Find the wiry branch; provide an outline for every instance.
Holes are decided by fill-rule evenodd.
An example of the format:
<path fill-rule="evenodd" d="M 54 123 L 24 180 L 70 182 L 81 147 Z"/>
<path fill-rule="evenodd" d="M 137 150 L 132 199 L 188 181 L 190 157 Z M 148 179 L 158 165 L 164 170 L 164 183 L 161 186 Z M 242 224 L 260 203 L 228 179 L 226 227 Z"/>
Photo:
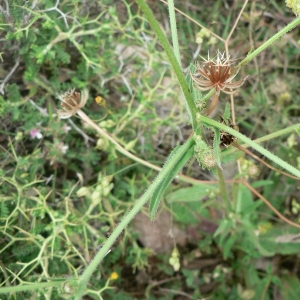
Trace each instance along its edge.
<path fill-rule="evenodd" d="M 4 92 L 4 89 L 5 85 L 9 80 L 14 73 L 18 67 L 20 63 L 20 58 L 18 57 L 16 62 L 12 69 L 11 70 L 7 75 L 2 81 L 1 85 L 0 86 L 0 92 L 3 96 Z"/>

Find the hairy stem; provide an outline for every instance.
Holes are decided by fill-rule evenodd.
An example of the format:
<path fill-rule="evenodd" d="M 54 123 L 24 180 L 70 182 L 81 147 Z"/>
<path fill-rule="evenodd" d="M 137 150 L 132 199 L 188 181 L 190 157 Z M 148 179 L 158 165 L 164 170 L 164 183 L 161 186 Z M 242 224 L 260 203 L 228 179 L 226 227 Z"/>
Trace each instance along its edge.
<path fill-rule="evenodd" d="M 168 4 L 170 21 L 172 37 L 172 41 L 174 53 L 180 66 L 181 66 L 180 50 L 179 47 L 178 36 L 176 24 L 175 12 L 174 5 L 174 1 L 172 0 L 168 0 Z"/>
<path fill-rule="evenodd" d="M 267 135 L 262 137 L 255 140 L 254 141 L 255 143 L 259 143 L 270 140 L 283 135 L 300 129 L 300 123 L 293 125 L 286 128 L 273 133 Z M 222 152 L 222 157 L 225 157 L 233 153 L 238 151 L 238 149 L 234 148 L 230 148 L 223 154 Z M 250 147 L 250 146 L 246 144 L 244 144 L 240 145 L 244 148 L 246 148 Z"/>
<path fill-rule="evenodd" d="M 141 10 L 142 10 L 150 24 L 152 28 L 158 37 L 167 55 L 175 73 L 177 77 L 183 93 L 185 98 L 186 106 L 190 116 L 192 125 L 194 130 L 197 128 L 197 124 L 196 117 L 197 109 L 193 100 L 193 98 L 189 90 L 188 85 L 183 72 L 171 47 L 168 41 L 159 24 L 155 18 L 151 10 L 144 0 L 136 0 Z"/>
<path fill-rule="evenodd" d="M 264 148 L 242 134 L 235 130 L 225 125 L 211 119 L 200 114 L 197 114 L 197 118 L 199 122 L 203 122 L 216 127 L 236 137 L 242 141 L 274 162 L 291 173 L 300 178 L 300 171 L 286 162 L 281 159 Z"/>
<path fill-rule="evenodd" d="M 268 47 L 275 41 L 294 28 L 298 25 L 300 24 L 300 16 L 290 23 L 276 34 L 255 50 L 254 51 L 249 53 L 245 59 L 241 61 L 237 67 L 240 67 L 245 65 L 251 61 L 251 60 Z"/>
<path fill-rule="evenodd" d="M 75 298 L 74 300 L 80 300 L 85 290 L 90 278 L 100 263 L 110 250 L 111 247 L 121 233 L 125 228 L 142 208 L 150 198 L 158 186 L 161 182 L 170 172 L 188 150 L 194 145 L 194 139 L 189 139 L 174 155 L 171 162 L 159 173 L 157 177 L 142 196 L 136 203 L 132 209 L 124 218 L 114 230 L 103 246 L 81 276 L 79 280 L 79 283 Z"/>
<path fill-rule="evenodd" d="M 66 278 L 65 280 L 57 281 L 52 281 L 40 283 L 35 283 L 19 285 L 18 286 L 2 287 L 0 288 L 0 292 L 1 294 L 8 293 L 19 292 L 23 291 L 34 290 L 52 287 L 58 287 L 62 286 L 63 283 L 67 281 Z"/>

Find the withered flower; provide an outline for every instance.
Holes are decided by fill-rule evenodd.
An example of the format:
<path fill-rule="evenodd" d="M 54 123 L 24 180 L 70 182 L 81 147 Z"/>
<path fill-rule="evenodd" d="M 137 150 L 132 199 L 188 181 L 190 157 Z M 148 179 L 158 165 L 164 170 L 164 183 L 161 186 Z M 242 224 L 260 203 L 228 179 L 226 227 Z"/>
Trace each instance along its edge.
<path fill-rule="evenodd" d="M 231 65 L 232 60 L 230 58 L 226 58 L 225 53 L 221 54 L 218 50 L 216 58 L 212 58 L 204 59 L 204 63 L 197 63 L 197 73 L 191 76 L 196 84 L 197 84 L 197 88 L 202 91 L 210 90 L 215 87 L 216 91 L 216 94 L 219 95 L 221 91 L 228 94 L 233 94 L 236 90 L 242 86 L 246 79 L 241 80 L 236 82 L 232 82 L 239 70 L 239 68 L 235 69 Z M 197 78 L 200 74 L 201 78 Z"/>
<path fill-rule="evenodd" d="M 62 103 L 61 102 L 62 109 L 61 109 L 57 111 L 60 118 L 63 119 L 68 118 L 76 114 L 78 110 L 79 110 L 84 107 L 88 99 L 88 92 L 85 88 L 81 93 L 79 92 L 75 92 L 75 88 L 63 94 L 58 96 L 58 98 Z"/>
<path fill-rule="evenodd" d="M 220 146 L 229 147 L 232 143 L 236 142 L 237 138 L 227 132 L 221 130 L 220 141 Z M 224 124 L 237 131 L 239 131 L 239 127 L 233 123 L 231 119 L 226 120 L 221 116 L 220 116 L 222 120 L 222 124 Z"/>
<path fill-rule="evenodd" d="M 218 104 L 220 92 L 221 91 L 228 94 L 233 94 L 236 90 L 242 86 L 246 79 L 241 80 L 236 82 L 232 82 L 239 70 L 239 68 L 235 68 L 230 65 L 232 61 L 229 56 L 227 59 L 224 52 L 223 54 L 218 51 L 216 57 L 207 59 L 201 58 L 205 61 L 202 64 L 198 62 L 197 65 L 197 74 L 191 74 L 193 80 L 196 84 L 196 88 L 202 91 L 210 90 L 214 88 L 216 92 L 206 113 L 209 116 L 216 106 Z"/>

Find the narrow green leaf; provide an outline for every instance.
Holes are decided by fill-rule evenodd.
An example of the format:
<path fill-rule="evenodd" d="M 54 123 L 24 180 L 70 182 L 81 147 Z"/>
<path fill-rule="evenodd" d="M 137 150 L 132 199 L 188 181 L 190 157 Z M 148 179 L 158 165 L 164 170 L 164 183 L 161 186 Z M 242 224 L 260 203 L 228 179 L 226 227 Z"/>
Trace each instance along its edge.
<path fill-rule="evenodd" d="M 224 259 L 226 259 L 230 257 L 232 253 L 231 251 L 238 238 L 238 235 L 231 234 L 224 244 L 223 255 Z"/>
<path fill-rule="evenodd" d="M 254 213 L 259 206 L 263 204 L 263 201 L 261 200 L 257 200 L 259 201 L 256 201 L 248 206 L 245 206 L 245 207 L 241 213 L 241 214 L 244 219 L 247 215 L 248 218 L 250 218 L 252 213 Z"/>
<path fill-rule="evenodd" d="M 227 102 L 225 107 L 224 116 L 223 114 L 223 119 L 228 120 L 231 116 L 231 108 L 229 103 Z"/>
<path fill-rule="evenodd" d="M 193 156 L 194 152 L 193 146 L 184 154 L 182 158 L 173 168 L 169 173 L 162 181 L 156 189 L 153 194 L 150 203 L 150 219 L 154 221 L 154 218 L 162 197 L 166 189 L 172 181 L 177 174 L 189 160 L 192 156 Z M 169 158 L 163 168 L 163 170 L 167 167 L 172 160 L 173 155 L 183 146 L 177 146 L 170 155 Z"/>
<path fill-rule="evenodd" d="M 250 221 L 246 219 L 244 219 L 242 220 L 245 231 L 245 236 L 247 236 L 248 237 L 250 242 L 256 247 L 260 254 L 266 256 L 270 256 L 274 255 L 274 249 L 269 249 L 263 245 L 260 241 L 258 236 L 255 233 L 255 229 L 256 229 Z"/>
<path fill-rule="evenodd" d="M 217 184 L 206 184 L 202 183 L 204 184 L 198 184 L 194 186 L 180 189 L 168 195 L 167 199 L 168 203 L 181 202 L 198 202 L 203 198 L 213 192 L 217 193 L 219 189 Z"/>
<path fill-rule="evenodd" d="M 299 253 L 300 245 L 299 239 L 298 237 L 299 233 L 299 229 L 296 228 L 289 225 L 278 224 L 264 234 L 261 234 L 258 238 L 261 245 L 266 249 L 274 254 L 291 255 Z"/>
<path fill-rule="evenodd" d="M 224 219 L 220 224 L 218 228 L 214 234 L 214 237 L 216 237 L 222 233 L 222 232 L 227 231 L 228 226 L 230 229 L 232 225 L 232 222 L 229 222 L 228 219 Z"/>
<path fill-rule="evenodd" d="M 260 181 L 256 181 L 252 183 L 252 185 L 254 188 L 258 188 L 266 186 L 273 185 L 274 183 L 274 181 L 272 180 L 258 180 Z"/>

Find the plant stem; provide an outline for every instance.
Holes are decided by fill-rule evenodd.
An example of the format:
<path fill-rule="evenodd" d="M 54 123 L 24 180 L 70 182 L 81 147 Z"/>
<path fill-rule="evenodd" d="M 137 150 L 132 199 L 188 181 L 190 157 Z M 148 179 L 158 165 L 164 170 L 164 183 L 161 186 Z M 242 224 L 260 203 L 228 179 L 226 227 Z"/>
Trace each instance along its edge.
<path fill-rule="evenodd" d="M 225 202 L 227 210 L 226 211 L 228 216 L 229 213 L 232 209 L 231 200 L 230 202 L 230 197 L 229 197 L 226 185 L 223 172 L 221 168 L 217 166 L 217 170 L 219 179 L 219 184 L 221 196 L 222 196 Z"/>
<path fill-rule="evenodd" d="M 215 88 L 211 89 L 203 98 L 203 99 L 200 100 L 203 102 L 207 102 L 211 96 L 213 96 L 215 93 Z"/>
<path fill-rule="evenodd" d="M 260 143 L 269 140 L 273 139 L 280 136 L 291 132 L 300 129 L 300 123 L 293 125 L 286 128 L 273 133 L 267 135 L 262 137 L 255 140 L 253 141 L 256 143 Z M 226 151 L 225 150 L 224 156 L 222 153 L 222 157 L 226 157 L 226 156 L 236 152 L 240 149 L 235 148 L 231 148 Z M 240 145 L 244 148 L 248 148 L 250 146 L 246 144 L 244 144 Z"/>
<path fill-rule="evenodd" d="M 63 283 L 67 281 L 67 279 L 63 279 L 60 281 L 52 281 L 40 283 L 33 283 L 15 286 L 5 287 L 1 287 L 0 290 L 0 294 L 17 292 L 40 289 L 52 287 L 58 287 L 63 285 Z"/>
<path fill-rule="evenodd" d="M 105 131 L 102 129 L 87 116 L 82 110 L 78 110 L 77 113 L 79 116 L 99 133 L 106 138 L 113 144 L 114 144 L 117 150 L 124 155 L 131 159 L 148 167 L 156 170 L 158 171 L 162 170 L 160 168 L 134 155 L 124 148 L 116 141 Z"/>
<path fill-rule="evenodd" d="M 273 36 L 263 44 L 255 50 L 247 55 L 247 57 L 239 63 L 237 67 L 240 67 L 245 65 L 250 62 L 253 58 L 263 51 L 268 47 L 275 41 L 285 34 L 289 31 L 296 27 L 296 26 L 300 24 L 300 16 L 290 23 L 285 27 Z"/>
<path fill-rule="evenodd" d="M 179 48 L 178 35 L 177 31 L 175 13 L 174 4 L 174 0 L 168 0 L 168 4 L 170 21 L 172 37 L 172 41 L 174 53 L 180 66 L 181 66 L 180 50 Z"/>
<path fill-rule="evenodd" d="M 300 178 L 300 171 L 281 159 L 270 152 L 250 139 L 245 136 L 237 131 L 227 126 L 209 118 L 201 115 L 202 114 L 197 114 L 198 121 L 203 122 L 216 127 L 226 132 L 227 132 L 241 140 L 274 162 L 291 173 Z"/>
<path fill-rule="evenodd" d="M 80 300 L 85 290 L 89 280 L 92 275 L 100 263 L 107 254 L 113 244 L 121 233 L 125 228 L 142 208 L 146 203 L 149 199 L 158 186 L 165 177 L 174 167 L 180 160 L 187 151 L 194 145 L 194 139 L 189 139 L 185 144 L 181 146 L 179 150 L 174 155 L 171 162 L 158 175 L 154 181 L 142 196 L 136 203 L 132 209 L 124 218 L 114 230 L 103 246 L 96 255 L 79 279 L 79 283 L 75 298 L 74 300 Z"/>
<path fill-rule="evenodd" d="M 300 130 L 300 123 L 293 125 L 286 128 L 273 133 L 267 135 L 257 139 L 257 140 L 254 141 L 258 143 L 265 141 L 272 139 L 273 139 L 282 135 L 289 133 L 293 131 Z"/>
<path fill-rule="evenodd" d="M 207 103 L 206 102 L 215 94 L 215 88 L 214 88 L 208 92 L 208 93 L 199 101 Z M 203 132 L 202 126 L 199 126 L 202 124 L 198 124 L 197 129 L 196 127 L 196 131 L 194 128 L 195 133 L 202 136 L 204 135 Z"/>
<path fill-rule="evenodd" d="M 168 41 L 159 24 L 155 18 L 151 10 L 144 0 L 136 0 L 140 8 L 145 15 L 152 28 L 158 37 L 167 55 L 177 77 L 181 88 L 185 98 L 186 107 L 188 111 L 194 131 L 198 125 L 196 119 L 197 108 L 196 107 L 191 94 L 189 90 L 187 82 L 181 68 L 173 51 Z"/>

